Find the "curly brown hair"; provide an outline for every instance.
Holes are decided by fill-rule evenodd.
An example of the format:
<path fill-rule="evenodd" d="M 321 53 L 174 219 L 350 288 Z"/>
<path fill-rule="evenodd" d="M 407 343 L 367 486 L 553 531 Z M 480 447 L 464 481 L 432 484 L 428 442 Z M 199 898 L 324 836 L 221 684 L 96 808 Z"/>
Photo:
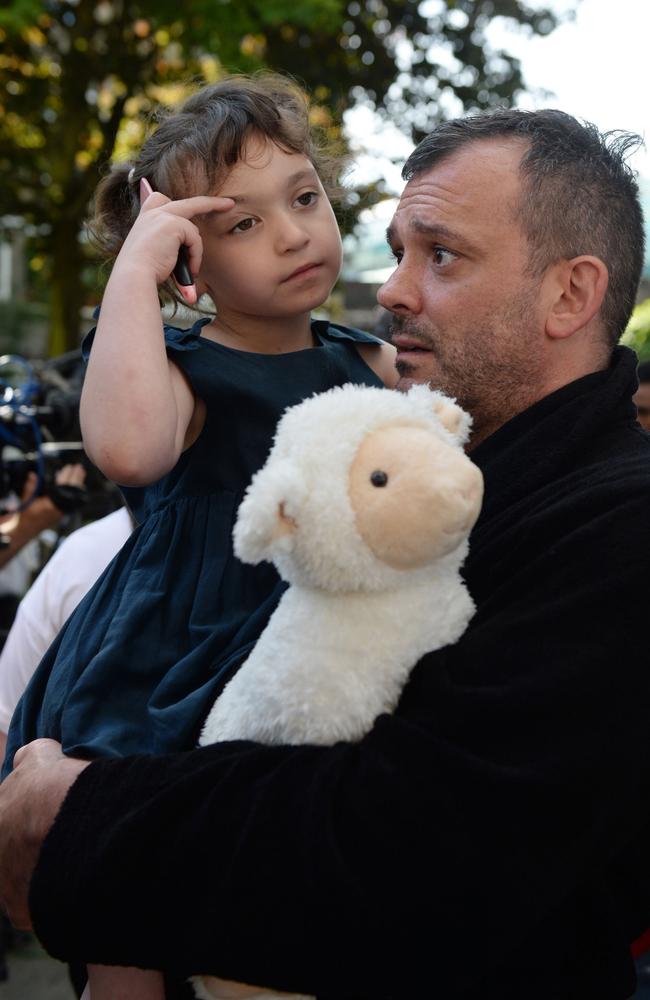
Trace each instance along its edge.
<path fill-rule="evenodd" d="M 101 256 L 109 263 L 115 259 L 140 209 L 139 184 L 146 177 L 154 189 L 173 199 L 212 192 L 241 157 L 243 147 L 252 135 L 264 136 L 285 151 L 304 155 L 314 164 L 329 198 L 338 198 L 338 180 L 344 161 L 310 124 L 308 96 L 289 78 L 273 73 L 264 72 L 254 75 L 232 75 L 197 90 L 179 108 L 159 110 L 153 118 L 153 131 L 143 145 L 135 162 L 115 165 L 99 184 L 96 192 L 94 217 L 89 226 L 91 237 Z M 180 300 L 169 285 L 174 299 Z"/>

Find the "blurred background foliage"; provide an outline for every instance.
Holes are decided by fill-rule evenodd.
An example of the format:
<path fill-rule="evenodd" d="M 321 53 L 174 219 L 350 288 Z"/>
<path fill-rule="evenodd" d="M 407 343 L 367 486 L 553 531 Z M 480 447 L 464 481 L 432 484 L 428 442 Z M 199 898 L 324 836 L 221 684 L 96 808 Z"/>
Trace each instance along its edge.
<path fill-rule="evenodd" d="M 650 297 L 637 304 L 627 328 L 621 339 L 621 343 L 631 347 L 635 350 L 640 361 L 650 361 Z"/>
<path fill-rule="evenodd" d="M 342 112 L 361 102 L 397 124 L 416 140 L 430 129 L 446 107 L 453 113 L 510 104 L 525 87 L 518 60 L 490 45 L 486 29 L 494 18 L 503 18 L 527 33 L 547 34 L 556 26 L 556 16 L 549 10 L 515 0 L 265 0 L 195 0 L 181 7 L 177 0 L 98 0 L 11 0 L 0 8 L 0 216 L 23 220 L 29 231 L 27 297 L 48 303 L 51 355 L 77 347 L 80 306 L 97 301 L 97 272 L 82 236 L 91 196 L 102 171 L 113 158 L 129 158 L 144 137 L 150 112 L 160 103 L 171 105 L 185 97 L 189 85 L 216 80 L 223 74 L 270 68 L 292 74 L 311 94 L 313 121 L 335 139 L 342 137 Z M 378 183 L 350 198 L 357 210 L 383 195 Z"/>

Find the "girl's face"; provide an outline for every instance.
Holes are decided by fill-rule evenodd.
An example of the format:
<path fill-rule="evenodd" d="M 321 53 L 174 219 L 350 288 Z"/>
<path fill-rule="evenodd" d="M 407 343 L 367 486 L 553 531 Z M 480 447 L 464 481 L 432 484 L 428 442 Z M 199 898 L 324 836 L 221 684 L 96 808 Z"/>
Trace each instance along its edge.
<path fill-rule="evenodd" d="M 234 199 L 235 205 L 228 212 L 214 212 L 196 219 L 203 241 L 203 257 L 198 280 L 199 292 L 208 291 L 223 319 L 247 316 L 272 320 L 303 315 L 324 302 L 337 279 L 341 264 L 341 239 L 332 209 L 313 165 L 305 155 L 288 153 L 262 137 L 252 137 L 245 146 L 242 157 L 230 172 L 215 194 Z"/>

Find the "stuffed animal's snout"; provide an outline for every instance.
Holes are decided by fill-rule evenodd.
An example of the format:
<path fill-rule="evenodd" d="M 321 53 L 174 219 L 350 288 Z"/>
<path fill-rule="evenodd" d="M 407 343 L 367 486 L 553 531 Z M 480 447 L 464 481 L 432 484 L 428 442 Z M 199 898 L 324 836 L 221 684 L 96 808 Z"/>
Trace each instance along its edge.
<path fill-rule="evenodd" d="M 415 426 L 398 426 L 380 429 L 367 436 L 360 445 L 350 470 L 349 491 L 357 529 L 366 544 L 377 558 L 391 567 L 404 570 L 425 565 L 453 550 L 466 538 L 478 515 L 482 501 L 483 485 L 481 473 L 460 449 L 452 446 L 428 429 Z"/>

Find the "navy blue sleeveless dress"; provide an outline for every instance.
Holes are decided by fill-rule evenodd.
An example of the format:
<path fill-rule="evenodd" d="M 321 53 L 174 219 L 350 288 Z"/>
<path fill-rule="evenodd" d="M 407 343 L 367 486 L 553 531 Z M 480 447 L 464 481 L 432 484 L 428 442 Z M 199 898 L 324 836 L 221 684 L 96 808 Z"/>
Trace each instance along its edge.
<path fill-rule="evenodd" d="M 139 525 L 67 622 L 45 656 L 17 708 L 10 729 L 7 762 L 19 746 L 41 735 L 60 740 L 66 753 L 87 757 L 189 749 L 196 743 L 201 725 L 217 694 L 249 652 L 285 589 L 272 565 L 246 566 L 233 555 L 231 535 L 237 509 L 254 472 L 263 465 L 271 446 L 276 424 L 284 409 L 317 392 L 348 382 L 382 385 L 357 352 L 358 343 L 381 343 L 375 337 L 323 321 L 312 321 L 315 348 L 281 355 L 256 354 L 231 349 L 199 336 L 204 319 L 189 330 L 166 327 L 167 354 L 182 369 L 207 411 L 203 431 L 169 474 L 147 488 L 123 488 L 124 495 Z"/>

